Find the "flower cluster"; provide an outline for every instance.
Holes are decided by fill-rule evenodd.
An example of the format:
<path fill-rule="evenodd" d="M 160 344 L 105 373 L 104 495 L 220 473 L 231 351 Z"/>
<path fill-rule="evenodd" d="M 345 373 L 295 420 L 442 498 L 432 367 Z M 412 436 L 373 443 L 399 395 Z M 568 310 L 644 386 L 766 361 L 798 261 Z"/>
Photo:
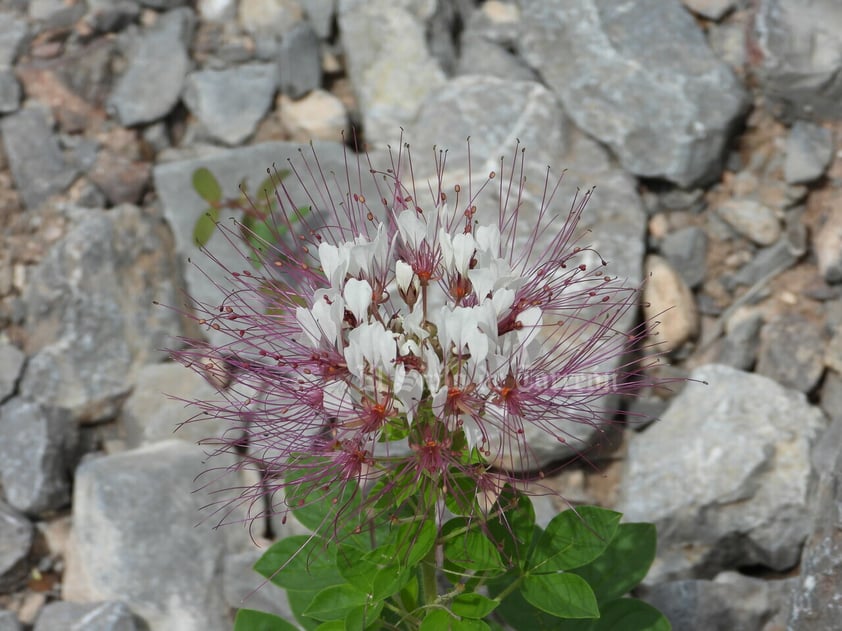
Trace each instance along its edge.
<path fill-rule="evenodd" d="M 196 401 L 205 416 L 229 419 L 231 429 L 216 442 L 220 452 L 238 450 L 240 465 L 258 468 L 262 483 L 242 489 L 241 501 L 270 497 L 269 511 L 282 512 L 329 499 L 336 504 L 336 523 L 405 508 L 428 511 L 444 502 L 452 511 L 469 514 L 492 508 L 505 484 L 516 484 L 512 469 L 536 468 L 531 445 L 537 440 L 566 442 L 576 424 L 600 425 L 611 419 L 602 406 L 610 395 L 632 392 L 642 380 L 640 367 L 623 361 L 629 349 L 640 346 L 645 330 L 628 330 L 627 312 L 635 306 L 636 290 L 603 273 L 604 262 L 593 251 L 576 245 L 576 228 L 590 194 L 584 194 L 561 219 L 549 211 L 555 188 L 549 185 L 539 207 L 527 219 L 518 172 L 524 154 L 517 149 L 510 170 L 490 173 L 478 184 L 444 186 L 446 153 L 436 152 L 437 177 L 427 184 L 428 200 L 418 196 L 407 145 L 402 147 L 387 170 L 368 169 L 379 203 L 369 203 L 358 178 L 332 179 L 319 168 L 318 158 L 289 166 L 311 209 L 300 213 L 287 184 L 278 181 L 276 223 L 295 235 L 266 244 L 261 270 L 227 271 L 235 285 L 219 306 L 197 305 L 201 324 L 229 335 L 232 343 L 214 348 L 196 342 L 178 354 L 181 360 L 212 376 L 221 384 L 222 401 Z M 493 213 L 481 205 L 487 197 L 497 199 Z"/>

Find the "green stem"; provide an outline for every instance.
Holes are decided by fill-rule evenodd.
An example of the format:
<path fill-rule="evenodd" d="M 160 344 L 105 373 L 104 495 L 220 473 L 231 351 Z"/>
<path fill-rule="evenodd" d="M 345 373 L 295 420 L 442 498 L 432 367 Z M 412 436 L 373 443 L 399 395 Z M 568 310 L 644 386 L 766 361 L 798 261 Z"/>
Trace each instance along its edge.
<path fill-rule="evenodd" d="M 436 556 L 438 545 L 431 548 L 421 563 L 423 601 L 425 605 L 431 605 L 437 600 L 436 563 Z"/>
<path fill-rule="evenodd" d="M 521 575 L 501 592 L 497 594 L 495 598 L 498 602 L 502 602 L 508 595 L 518 588 L 521 582 L 523 581 L 524 575 Z"/>

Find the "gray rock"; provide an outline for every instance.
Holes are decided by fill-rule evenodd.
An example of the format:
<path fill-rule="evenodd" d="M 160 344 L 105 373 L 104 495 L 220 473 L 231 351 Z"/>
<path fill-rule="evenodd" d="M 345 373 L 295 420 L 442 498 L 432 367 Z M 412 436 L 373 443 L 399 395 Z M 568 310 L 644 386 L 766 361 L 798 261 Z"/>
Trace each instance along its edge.
<path fill-rule="evenodd" d="M 491 75 L 499 78 L 507 78 L 513 81 L 538 81 L 537 75 L 517 57 L 501 45 L 486 39 L 478 35 L 467 32 L 463 34 L 461 42 L 461 54 L 455 69 L 456 75 L 483 74 Z"/>
<path fill-rule="evenodd" d="M 6 114 L 17 111 L 19 107 L 21 98 L 21 90 L 20 85 L 13 71 L 0 67 L 0 114 Z"/>
<path fill-rule="evenodd" d="M 427 46 L 430 54 L 447 76 L 451 76 L 454 72 L 459 54 L 457 43 L 457 34 L 464 23 L 460 18 L 458 3 L 451 0 L 435 0 L 431 4 L 435 8 L 426 21 L 426 36 Z"/>
<path fill-rule="evenodd" d="M 221 585 L 222 560 L 226 549 L 226 536 L 237 534 L 212 529 L 209 523 L 196 524 L 202 518 L 201 509 L 210 499 L 204 492 L 193 492 L 197 476 L 205 469 L 202 449 L 180 441 L 167 441 L 149 447 L 85 461 L 76 471 L 73 505 L 73 532 L 65 582 L 65 598 L 80 601 L 121 600 L 146 621 L 151 631 L 221 631 L 230 628 Z"/>
<path fill-rule="evenodd" d="M 773 210 L 762 204 L 752 199 L 728 199 L 717 208 L 718 215 L 724 220 L 737 232 L 761 246 L 768 246 L 776 242 L 781 234 L 781 226 Z"/>
<path fill-rule="evenodd" d="M 166 245 L 166 236 L 155 218 L 145 215 L 138 207 L 123 205 L 107 211 L 81 211 L 72 223 L 73 227 L 62 240 L 52 246 L 43 260 L 33 270 L 23 295 L 27 310 L 26 327 L 33 353 L 20 384 L 21 395 L 41 403 L 69 408 L 76 420 L 91 422 L 112 418 L 131 387 L 133 372 L 145 363 L 163 358 L 163 350 L 180 330 L 179 316 L 174 311 L 154 304 L 178 305 L 176 264 Z"/>
<path fill-rule="evenodd" d="M 296 620 L 288 602 L 286 591 L 266 582 L 264 578 L 253 570 L 253 566 L 266 550 L 250 550 L 245 552 L 225 555 L 224 564 L 224 594 L 227 605 L 232 608 L 242 608 L 255 609 L 277 615 L 289 621 Z"/>
<path fill-rule="evenodd" d="M 299 0 L 299 4 L 304 11 L 308 21 L 314 31 L 321 39 L 326 40 L 330 36 L 336 9 L 336 4 L 337 0 Z"/>
<path fill-rule="evenodd" d="M 818 384 L 824 369 L 824 353 L 826 344 L 821 331 L 820 325 L 798 314 L 786 314 L 766 323 L 761 331 L 756 372 L 771 378 L 784 386 L 808 393 Z"/>
<path fill-rule="evenodd" d="M 787 216 L 785 229 L 780 239 L 774 244 L 758 251 L 754 258 L 732 275 L 722 279 L 725 286 L 732 289 L 740 285 L 752 286 L 764 279 L 770 278 L 795 264 L 807 252 L 807 233 L 805 225 L 801 220 L 802 212 L 790 211 Z"/>
<path fill-rule="evenodd" d="M 552 165 L 558 171 L 569 166 L 553 201 L 566 208 L 579 191 L 598 184 L 596 197 L 583 216 L 580 231 L 589 230 L 587 241 L 609 264 L 607 272 L 627 279 L 630 285 L 641 283 L 646 223 L 645 214 L 632 181 L 612 163 L 604 150 L 581 134 L 573 133 L 564 118 L 553 95 L 539 83 L 510 81 L 485 75 L 468 75 L 452 79 L 426 101 L 415 124 L 410 127 L 406 135 L 416 147 L 414 169 L 419 181 L 434 173 L 426 160 L 429 153 L 427 145 L 435 142 L 439 148 L 447 150 L 448 177 L 446 187 L 467 178 L 468 166 L 466 136 L 471 136 L 472 176 L 484 179 L 491 170 L 500 170 L 500 156 L 510 156 L 515 150 L 514 139 L 519 138 L 528 149 L 525 164 L 526 182 L 519 211 L 521 231 L 514 246 L 518 252 L 534 247 L 536 254 L 542 251 L 541 244 L 531 243 L 529 231 L 536 222 L 547 176 L 546 165 Z M 530 425 L 527 438 L 532 450 L 532 462 L 513 462 L 508 465 L 524 468 L 535 467 L 570 455 L 602 435 L 600 428 L 585 424 L 559 421 L 559 434 L 566 434 L 569 444 L 562 444 Z M 477 208 L 498 209 L 497 187 L 491 186 L 477 202 Z M 631 326 L 631 318 L 625 318 L 619 326 Z M 598 264 L 596 255 L 585 263 Z"/>
<path fill-rule="evenodd" d="M 317 34 L 307 22 L 300 22 L 284 35 L 281 41 L 278 58 L 279 89 L 285 94 L 294 99 L 301 98 L 313 90 L 320 88 L 322 83 L 321 43 Z"/>
<path fill-rule="evenodd" d="M 146 162 L 131 160 L 125 156 L 106 149 L 94 154 L 93 163 L 87 174 L 88 178 L 105 196 L 109 204 L 115 205 L 140 202 L 144 191 L 148 186 L 151 175 L 151 165 Z"/>
<path fill-rule="evenodd" d="M 0 404 L 14 393 L 15 389 L 26 359 L 25 354 L 15 346 L 9 343 L 0 342 Z"/>
<path fill-rule="evenodd" d="M 266 38 L 276 40 L 281 38 L 303 18 L 302 8 L 297 0 L 240 0 L 238 4 L 238 18 L 242 29 L 254 36 L 259 40 Z"/>
<path fill-rule="evenodd" d="M 0 477 L 7 502 L 16 509 L 31 515 L 39 515 L 62 508 L 68 504 L 70 499 L 70 473 L 75 463 L 78 440 L 78 428 L 66 411 L 58 408 L 47 408 L 32 402 L 16 398 L 0 407 Z"/>
<path fill-rule="evenodd" d="M 38 615 L 33 631 L 144 631 L 145 627 L 123 602 L 111 601 L 93 604 L 84 604 L 58 601 L 47 604 Z"/>
<path fill-rule="evenodd" d="M 48 110 L 41 105 L 34 105 L 25 108 L 0 120 L 0 129 L 2 133 L 5 151 L 18 190 L 28 208 L 37 208 L 52 195 L 63 192 L 76 178 L 77 170 L 63 154 L 60 150 L 56 136 L 53 132 Z"/>
<path fill-rule="evenodd" d="M 701 16 L 717 22 L 735 7 L 735 0 L 682 0 L 683 4 L 691 11 Z"/>
<path fill-rule="evenodd" d="M 401 126 L 411 123 L 417 115 L 425 99 L 441 89 L 445 81 L 445 74 L 429 52 L 425 40 L 425 25 L 406 9 L 388 0 L 339 0 L 339 26 L 350 80 L 357 96 L 367 143 L 380 147 L 398 140 Z"/>
<path fill-rule="evenodd" d="M 706 270 L 706 259 L 708 239 L 704 231 L 700 228 L 693 226 L 689 226 L 668 234 L 663 240 L 660 246 L 661 252 L 690 288 L 698 287 L 704 279 Z"/>
<path fill-rule="evenodd" d="M 4 610 L 0 610 L 0 631 L 22 631 L 23 628 L 13 612 Z"/>
<path fill-rule="evenodd" d="M 810 448 L 825 423 L 821 411 L 809 405 L 802 393 L 787 389 L 764 377 L 717 365 L 706 365 L 692 371 L 692 380 L 672 403 L 660 421 L 639 434 L 632 434 L 617 508 L 630 521 L 654 521 L 659 532 L 658 555 L 646 581 L 651 584 L 678 578 L 705 578 L 729 567 L 758 565 L 780 570 L 791 568 L 798 560 L 800 547 L 810 530 L 809 499 L 814 478 L 810 461 Z"/>
<path fill-rule="evenodd" d="M 842 421 L 842 374 L 835 373 L 834 371 L 828 371 L 822 385 L 820 405 L 829 418 L 836 419 Z M 829 466 L 833 463 L 828 463 Z"/>
<path fill-rule="evenodd" d="M 0 594 L 16 591 L 26 582 L 28 571 L 28 557 L 34 536 L 34 527 L 26 518 L 0 499 Z M 0 631 L 7 629 L 3 624 L 2 611 L 0 611 Z"/>
<path fill-rule="evenodd" d="M 463 35 L 478 36 L 488 41 L 513 51 L 517 48 L 523 28 L 523 23 L 520 8 L 516 3 L 504 2 L 487 2 L 475 7 L 470 13 Z"/>
<path fill-rule="evenodd" d="M 166 115 L 178 101 L 190 65 L 187 50 L 194 26 L 195 16 L 190 8 L 179 8 L 161 15 L 154 25 L 144 30 L 131 45 L 127 55 L 129 62 L 127 69 L 119 78 L 108 101 L 108 107 L 113 110 L 122 125 L 127 126 L 154 121 Z"/>
<path fill-rule="evenodd" d="M 827 367 L 838 374 L 842 374 L 842 330 L 836 329 L 825 349 L 824 356 L 824 362 Z"/>
<path fill-rule="evenodd" d="M 199 374 L 179 364 L 163 363 L 144 366 L 138 373 L 132 393 L 126 401 L 121 412 L 121 419 L 126 435 L 126 443 L 130 448 L 174 438 L 193 443 L 212 437 L 221 436 L 228 424 L 223 420 L 204 417 L 198 422 L 183 423 L 196 415 L 196 410 L 187 406 L 185 401 L 211 400 L 220 395 Z"/>
<path fill-rule="evenodd" d="M 189 0 L 140 0 L 142 5 L 148 7 L 158 10 L 166 11 L 189 4 Z"/>
<path fill-rule="evenodd" d="M 665 3 L 655 0 L 619 4 L 613 0 L 520 0 L 524 26 L 521 49 L 529 64 L 537 70 L 562 101 L 566 111 L 580 127 L 613 150 L 625 168 L 638 176 L 664 178 L 683 186 L 710 181 L 720 173 L 726 141 L 748 103 L 747 95 L 728 67 L 714 57 L 693 17 L 676 2 Z"/>
<path fill-rule="evenodd" d="M 747 31 L 745 23 L 740 20 L 732 20 L 710 26 L 707 33 L 709 43 L 715 55 L 724 62 L 739 76 L 744 76 L 747 59 Z M 729 156 L 728 160 L 738 160 L 739 153 L 735 152 Z M 738 170 L 742 167 L 738 161 L 735 168 L 725 165 L 728 170 Z"/>
<path fill-rule="evenodd" d="M 839 104 L 842 97 L 842 5 L 835 0 L 814 0 L 807 4 L 800 0 L 762 0 L 756 10 L 753 32 L 754 40 L 752 47 L 756 49 L 757 71 L 764 91 L 769 99 L 782 105 L 786 116 L 797 118 L 825 117 L 838 118 L 842 115 Z"/>
<path fill-rule="evenodd" d="M 240 143 L 253 133 L 259 122 L 270 108 L 277 87 L 275 67 L 271 64 L 248 64 L 224 70 L 204 70 L 191 73 L 185 82 L 184 101 L 187 106 L 203 125 L 204 133 L 215 139 L 231 145 Z"/>
<path fill-rule="evenodd" d="M 666 190 L 658 195 L 658 206 L 668 211 L 684 210 L 697 213 L 704 209 L 706 205 L 704 197 L 705 193 L 704 189 L 696 188 L 690 190 L 677 187 L 673 187 Z"/>
<path fill-rule="evenodd" d="M 85 8 L 84 3 L 69 4 L 59 0 L 30 0 L 28 7 L 29 17 L 38 22 L 38 31 L 66 28 L 74 24 L 84 14 Z"/>
<path fill-rule="evenodd" d="M 312 140 L 335 141 L 342 136 L 343 131 L 347 133 L 349 129 L 348 114 L 342 101 L 333 94 L 320 88 L 313 91 L 298 101 L 294 101 L 285 96 L 281 95 L 276 103 L 276 110 L 280 121 L 286 131 L 290 134 L 291 140 L 299 142 L 308 142 Z"/>
<path fill-rule="evenodd" d="M 137 19 L 140 14 L 140 4 L 135 0 L 87 0 L 88 10 L 86 20 L 96 31 L 107 33 L 121 30 Z"/>
<path fill-rule="evenodd" d="M 787 138 L 786 147 L 786 156 L 784 166 L 784 176 L 787 183 L 796 184 L 814 181 L 823 175 L 833 156 L 834 148 L 831 130 L 803 121 L 796 121 L 793 125 Z"/>
<path fill-rule="evenodd" d="M 817 497 L 813 511 L 815 523 L 803 551 L 799 583 L 795 590 L 787 631 L 833 631 L 839 627 L 839 622 L 842 617 L 842 603 L 839 598 L 839 585 L 842 580 L 842 529 L 840 525 L 840 507 L 842 503 L 842 453 L 838 452 L 833 465 L 824 471 L 819 482 Z"/>
<path fill-rule="evenodd" d="M 23 42 L 28 32 L 27 22 L 24 18 L 13 12 L 0 11 L 0 68 L 8 68 L 14 63 Z"/>
<path fill-rule="evenodd" d="M 839 391 L 831 392 L 826 396 L 824 389 L 820 405 L 830 420 L 830 424 L 820 435 L 819 439 L 812 452 L 813 469 L 823 475 L 827 472 L 832 471 L 838 458 L 842 452 L 840 448 L 842 444 L 842 407 L 829 408 L 827 403 L 838 403 L 842 398 Z M 825 381 L 825 385 L 830 381 L 832 389 L 838 389 L 842 379 L 837 375 L 830 373 Z M 813 498 L 818 496 L 814 491 Z"/>
<path fill-rule="evenodd" d="M 748 316 L 740 319 L 734 323 L 728 322 L 726 328 L 726 334 L 722 342 L 717 358 L 717 362 L 741 370 L 750 371 L 756 361 L 760 332 L 763 322 L 762 314 L 753 313 Z"/>
<path fill-rule="evenodd" d="M 837 283 L 842 282 L 842 208 L 834 207 L 829 210 L 829 215 L 816 234 L 814 240 L 814 248 L 820 273 L 828 283 Z"/>
<path fill-rule="evenodd" d="M 762 631 L 764 623 L 782 609 L 788 609 L 788 590 L 792 589 L 794 581 L 790 579 L 785 581 L 766 581 L 741 575 L 735 572 L 728 572 L 717 576 L 716 580 L 683 580 L 666 582 L 648 589 L 643 596 L 643 600 L 659 609 L 668 619 L 676 631 Z"/>

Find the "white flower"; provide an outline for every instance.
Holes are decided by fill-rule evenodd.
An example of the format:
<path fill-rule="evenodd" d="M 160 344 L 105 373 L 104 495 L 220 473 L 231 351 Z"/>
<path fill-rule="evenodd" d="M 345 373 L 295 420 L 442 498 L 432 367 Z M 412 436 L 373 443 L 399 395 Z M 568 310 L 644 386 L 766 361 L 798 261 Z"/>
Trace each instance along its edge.
<path fill-rule="evenodd" d="M 398 288 L 403 292 L 407 292 L 411 285 L 414 285 L 416 290 L 421 285 L 411 266 L 402 260 L 397 260 L 395 264 L 395 278 Z"/>
<path fill-rule="evenodd" d="M 368 281 L 352 278 L 347 281 L 343 290 L 343 296 L 346 306 L 351 312 L 358 322 L 366 322 L 368 319 L 367 314 L 372 302 L 372 288 Z"/>
<path fill-rule="evenodd" d="M 349 249 L 346 244 L 336 246 L 323 242 L 318 247 L 320 261 L 325 275 L 333 288 L 340 288 L 348 272 L 350 257 Z"/>
<path fill-rule="evenodd" d="M 344 311 L 344 305 L 341 297 L 337 295 L 335 291 L 322 289 L 315 292 L 313 307 L 309 309 L 302 307 L 296 308 L 296 320 L 302 331 L 306 336 L 312 347 L 318 347 L 322 338 L 332 345 L 341 345 L 339 338 Z"/>
<path fill-rule="evenodd" d="M 382 371 L 389 375 L 393 374 L 397 350 L 395 340 L 392 334 L 386 330 L 381 322 L 362 323 L 348 333 L 348 344 L 343 351 L 348 369 L 355 377 L 362 379 L 365 373 L 366 362 L 375 371 Z"/>
<path fill-rule="evenodd" d="M 403 411 L 407 413 L 407 420 L 411 423 L 414 418 L 415 412 L 420 402 L 423 392 L 424 381 L 422 377 L 418 372 L 413 370 L 407 371 L 403 364 L 398 364 L 395 370 L 393 385 L 394 395 Z"/>
<path fill-rule="evenodd" d="M 476 248 L 476 244 L 472 235 L 463 233 L 458 234 L 452 237 L 443 227 L 439 231 L 439 241 L 441 248 L 443 262 L 446 268 L 452 271 L 463 275 L 467 274 L 470 262 Z"/>
<path fill-rule="evenodd" d="M 388 266 L 389 246 L 388 237 L 381 222 L 378 226 L 377 233 L 370 242 L 365 236 L 360 235 L 356 237 L 353 243 L 347 244 L 350 255 L 350 262 L 348 273 L 354 276 L 361 274 L 367 278 L 374 278 Z"/>
<path fill-rule="evenodd" d="M 474 236 L 478 253 L 486 253 L 495 258 L 499 255 L 500 233 L 496 225 L 479 225 L 475 231 Z"/>

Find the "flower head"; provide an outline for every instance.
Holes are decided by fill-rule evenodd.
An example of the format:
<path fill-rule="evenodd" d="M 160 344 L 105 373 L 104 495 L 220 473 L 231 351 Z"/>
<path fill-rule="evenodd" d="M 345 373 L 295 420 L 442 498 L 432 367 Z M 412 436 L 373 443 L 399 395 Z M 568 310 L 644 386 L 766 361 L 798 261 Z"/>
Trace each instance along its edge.
<path fill-rule="evenodd" d="M 600 425 L 610 420 L 601 403 L 610 395 L 634 392 L 642 380 L 640 369 L 620 359 L 643 339 L 644 329 L 627 330 L 627 313 L 636 303 L 636 290 L 604 274 L 605 261 L 576 243 L 576 227 L 590 194 L 585 194 L 561 217 L 550 216 L 554 187 L 549 186 L 537 214 L 527 219 L 521 198 L 504 191 L 516 177 L 523 152 L 516 151 L 509 178 L 491 172 L 477 186 L 470 175 L 466 192 L 460 184 L 445 192 L 444 153 L 438 153 L 436 178 L 416 188 L 407 145 L 401 147 L 388 170 L 370 169 L 373 190 L 387 191 L 373 204 L 362 191 L 362 171 L 331 191 L 327 176 L 307 180 L 305 173 L 320 173 L 317 159 L 289 167 L 307 191 L 312 213 L 298 213 L 284 182 L 278 182 L 279 226 L 291 226 L 296 238 L 279 238 L 265 249 L 262 271 L 230 272 L 235 287 L 216 308 L 205 308 L 200 323 L 230 335 L 233 344 L 212 349 L 197 343 L 178 356 L 201 370 L 209 357 L 223 357 L 231 381 L 220 402 L 198 402 L 204 413 L 230 419 L 235 432 L 217 440 L 220 451 L 237 450 L 243 466 L 256 466 L 264 476 L 260 486 L 242 490 L 243 501 L 269 496 L 272 511 L 296 510 L 331 496 L 335 532 L 378 511 L 431 510 L 437 502 L 464 514 L 489 510 L 506 484 L 519 484 L 511 469 L 528 470 L 537 466 L 529 436 L 538 431 L 551 440 L 566 442 L 576 424 Z M 487 200 L 495 190 L 495 178 L 500 184 L 492 213 Z"/>

